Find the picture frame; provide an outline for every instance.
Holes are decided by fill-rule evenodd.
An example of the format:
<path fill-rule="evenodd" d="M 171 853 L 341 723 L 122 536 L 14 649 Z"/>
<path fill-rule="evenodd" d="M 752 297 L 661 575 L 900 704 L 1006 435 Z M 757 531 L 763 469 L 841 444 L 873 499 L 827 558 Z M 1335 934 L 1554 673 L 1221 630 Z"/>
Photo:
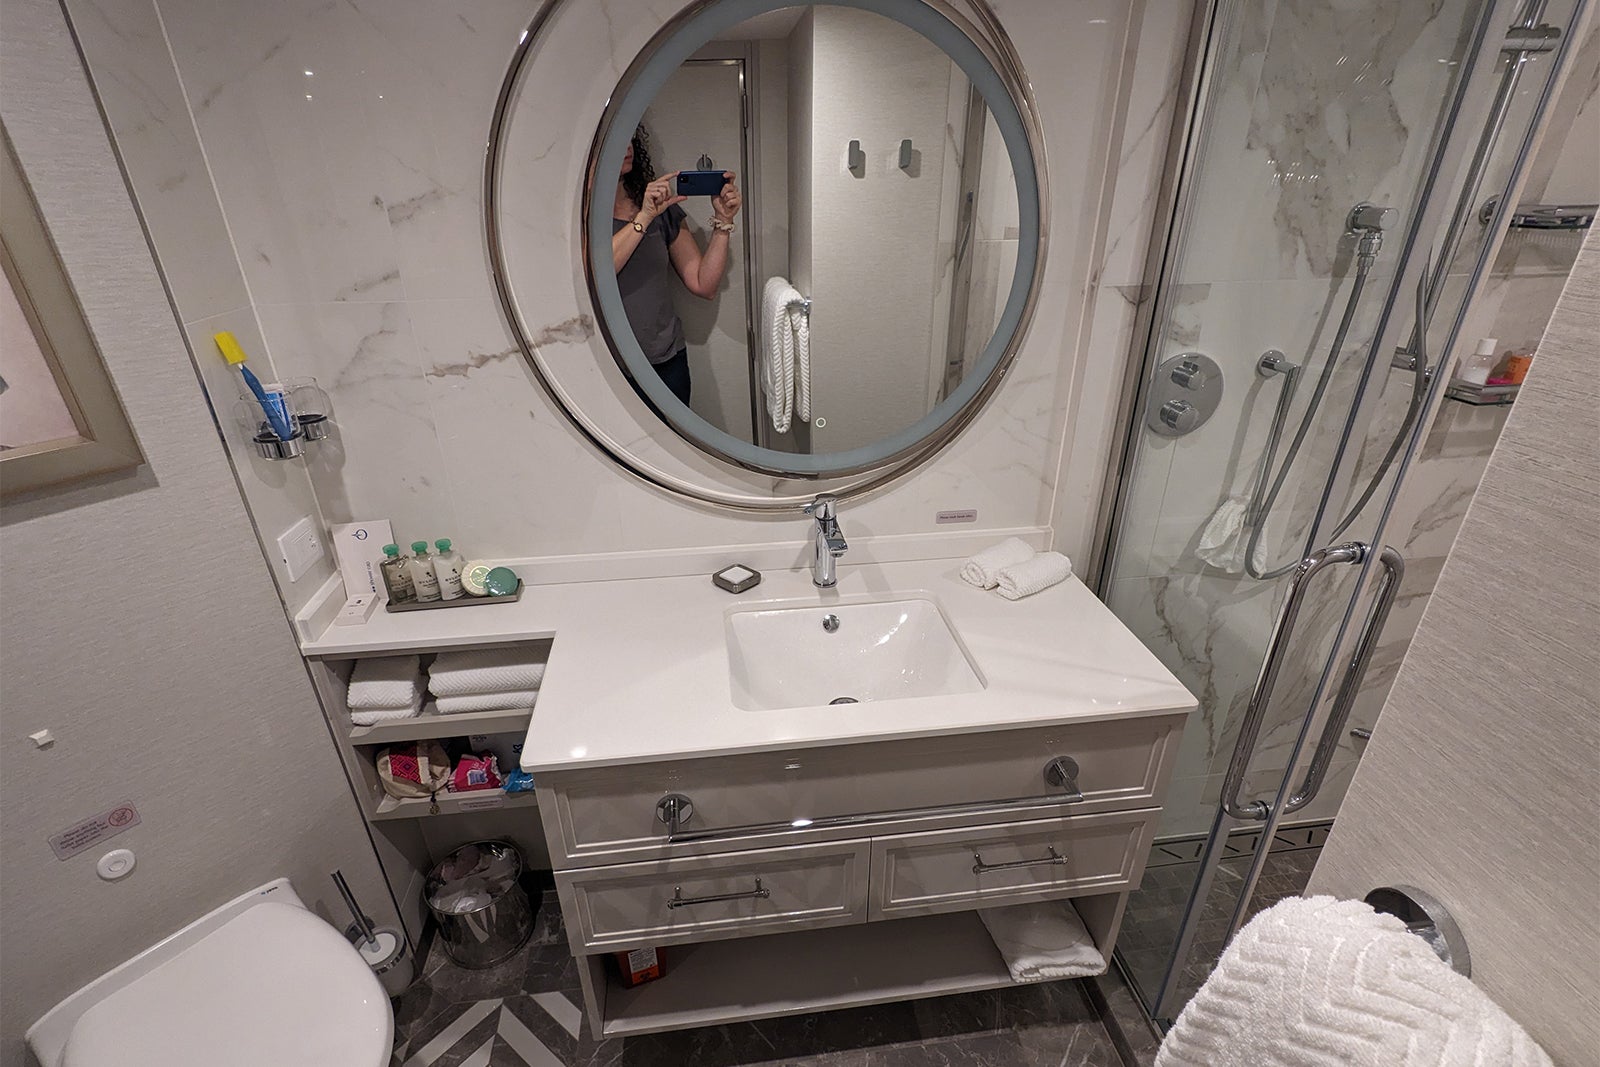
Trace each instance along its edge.
<path fill-rule="evenodd" d="M 143 454 L 6 131 L 0 127 L 0 267 L 5 279 L 0 291 L 0 496 L 6 497 L 138 466 L 144 462 Z"/>

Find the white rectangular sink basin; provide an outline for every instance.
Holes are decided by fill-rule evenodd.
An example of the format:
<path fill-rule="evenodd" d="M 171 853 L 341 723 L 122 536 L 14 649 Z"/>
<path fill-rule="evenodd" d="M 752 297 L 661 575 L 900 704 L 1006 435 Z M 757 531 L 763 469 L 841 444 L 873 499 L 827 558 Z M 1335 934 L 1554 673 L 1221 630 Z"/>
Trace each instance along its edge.
<path fill-rule="evenodd" d="M 982 691 L 984 683 L 935 601 L 923 597 L 890 601 L 849 603 L 830 606 L 797 606 L 729 612 L 726 622 L 733 704 L 744 710 L 771 710 Z"/>

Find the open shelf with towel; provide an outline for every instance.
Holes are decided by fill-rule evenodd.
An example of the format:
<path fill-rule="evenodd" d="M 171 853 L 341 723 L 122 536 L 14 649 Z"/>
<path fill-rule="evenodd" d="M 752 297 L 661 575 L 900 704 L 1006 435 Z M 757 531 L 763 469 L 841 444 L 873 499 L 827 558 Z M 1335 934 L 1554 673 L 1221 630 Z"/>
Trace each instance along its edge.
<path fill-rule="evenodd" d="M 942 914 L 664 947 L 662 978 L 631 988 L 623 986 L 601 953 L 583 958 L 602 1007 L 602 1036 L 679 1029 L 1018 986 L 976 911 L 958 911 Z M 1120 896 L 1081 898 L 1076 902 L 1087 926 L 1097 938 L 1115 936 L 1110 923 L 1120 920 Z"/>
<path fill-rule="evenodd" d="M 430 798 L 402 799 L 389 796 L 383 789 L 374 763 L 383 748 L 422 741 L 487 736 L 501 740 L 483 747 L 504 751 L 513 736 L 518 741 L 528 732 L 534 713 L 530 706 L 440 713 L 437 696 L 427 692 L 418 713 L 359 726 L 352 721 L 348 695 L 351 679 L 361 661 L 402 655 L 412 658 L 425 686 L 437 658 L 453 652 L 510 652 L 516 660 L 542 664 L 548 662 L 553 640 L 540 638 L 483 645 L 467 643 L 307 658 L 307 663 L 356 801 L 372 829 L 373 840 L 413 943 L 422 934 L 426 909 L 421 897 L 427 870 L 452 849 L 473 840 L 502 839 L 515 843 L 530 869 L 549 866 L 534 792 L 506 793 L 502 788 L 438 793 L 436 812 Z M 502 765 L 502 775 L 518 768 Z M 475 692 L 486 687 L 469 687 L 461 692 Z"/>

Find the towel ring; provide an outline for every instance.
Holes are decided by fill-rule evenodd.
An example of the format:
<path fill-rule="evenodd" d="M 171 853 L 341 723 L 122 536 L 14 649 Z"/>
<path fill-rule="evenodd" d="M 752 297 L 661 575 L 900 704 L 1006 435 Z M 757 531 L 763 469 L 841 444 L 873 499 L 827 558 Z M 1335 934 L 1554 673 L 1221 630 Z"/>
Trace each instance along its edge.
<path fill-rule="evenodd" d="M 1377 912 L 1395 916 L 1405 923 L 1408 931 L 1422 938 L 1442 961 L 1464 977 L 1471 977 L 1470 956 L 1464 935 L 1458 924 L 1444 904 L 1423 890 L 1401 885 L 1374 889 L 1363 900 Z"/>

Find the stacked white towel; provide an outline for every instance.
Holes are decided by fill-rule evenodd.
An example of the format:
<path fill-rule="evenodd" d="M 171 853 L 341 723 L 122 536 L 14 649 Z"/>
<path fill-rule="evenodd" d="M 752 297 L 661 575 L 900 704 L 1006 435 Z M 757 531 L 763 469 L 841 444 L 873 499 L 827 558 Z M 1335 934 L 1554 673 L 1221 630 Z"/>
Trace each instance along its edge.
<path fill-rule="evenodd" d="M 1379 914 L 1363 903 L 1324 897 L 1288 898 L 1258 915 L 1234 938 L 1205 984 L 1184 1009 L 1158 1052 L 1156 1067 L 1350 1067 L 1357 1064 L 1390 1067 L 1550 1067 L 1551 1061 L 1526 1032 L 1473 983 L 1441 962 L 1424 940 L 1407 931 L 1400 919 Z"/>
<path fill-rule="evenodd" d="M 429 670 L 429 688 L 436 699 L 435 707 L 442 714 L 528 708 L 534 707 L 545 670 L 545 663 L 525 647 L 444 653 L 435 658 Z"/>
<path fill-rule="evenodd" d="M 1006 599 L 1015 600 L 1036 593 L 1066 580 L 1072 573 L 1071 560 L 1057 552 L 1038 553 L 1019 538 L 1012 537 L 978 553 L 965 562 L 960 569 L 961 579 L 979 588 L 994 589 Z"/>
<path fill-rule="evenodd" d="M 353 668 L 347 692 L 347 701 L 353 725 L 361 726 L 412 717 L 420 713 L 424 690 L 418 656 L 368 657 L 357 660 Z"/>
<path fill-rule="evenodd" d="M 1058 900 L 980 910 L 979 915 L 1006 963 L 1014 982 L 1031 982 L 1084 977 L 1105 973 L 1106 959 L 1095 945 L 1074 908 L 1068 901 Z"/>

